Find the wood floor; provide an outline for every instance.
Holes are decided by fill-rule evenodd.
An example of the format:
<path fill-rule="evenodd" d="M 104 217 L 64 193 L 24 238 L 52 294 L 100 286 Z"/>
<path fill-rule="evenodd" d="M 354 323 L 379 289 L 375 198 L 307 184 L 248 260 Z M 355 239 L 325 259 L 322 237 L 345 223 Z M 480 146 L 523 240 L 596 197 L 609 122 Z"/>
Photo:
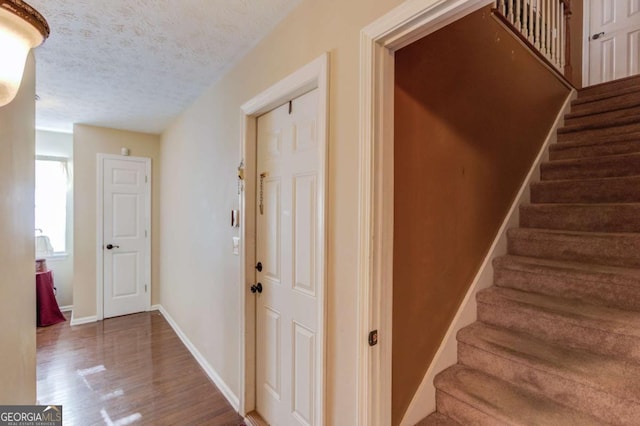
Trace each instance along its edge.
<path fill-rule="evenodd" d="M 94 425 L 125 426 L 130 424 L 143 425 L 243 425 L 242 419 L 206 375 L 159 312 L 149 312 L 110 319 L 95 323 L 71 327 L 68 322 L 37 329 L 37 396 L 40 404 L 62 404 L 64 425 Z"/>

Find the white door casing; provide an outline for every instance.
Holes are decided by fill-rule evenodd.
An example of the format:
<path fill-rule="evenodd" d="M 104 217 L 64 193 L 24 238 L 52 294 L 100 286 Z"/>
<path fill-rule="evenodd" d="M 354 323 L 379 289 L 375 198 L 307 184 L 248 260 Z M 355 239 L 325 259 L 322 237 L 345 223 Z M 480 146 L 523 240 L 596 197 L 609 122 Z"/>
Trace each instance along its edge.
<path fill-rule="evenodd" d="M 98 154 L 98 167 L 97 274 L 98 319 L 150 310 L 150 195 L 150 158 L 124 157 Z"/>
<path fill-rule="evenodd" d="M 318 157 L 317 152 L 317 106 L 318 91 L 315 89 L 257 118 L 257 186 L 256 258 L 263 266 L 256 278 L 261 284 L 263 293 L 257 293 L 257 359 L 257 410 L 270 425 L 314 425 L 316 365 L 317 313 L 317 268 L 316 243 L 318 239 L 317 218 L 318 214 L 317 203 Z"/>
<path fill-rule="evenodd" d="M 488 0 L 409 0 L 401 4 L 363 29 L 360 35 L 360 99 L 359 206 L 358 281 L 358 319 L 357 332 L 358 338 L 357 373 L 358 377 L 357 426 L 383 426 L 391 424 L 391 386 L 393 239 L 394 132 L 393 128 L 394 98 L 394 56 L 396 51 L 492 2 Z M 367 334 L 375 328 L 379 331 L 378 345 L 370 347 L 367 342 Z M 427 415 L 435 406 L 435 398 L 421 407 Z"/>
<path fill-rule="evenodd" d="M 586 21 L 588 25 L 585 41 L 588 45 L 588 84 L 592 85 L 626 77 L 640 73 L 640 0 L 591 0 L 585 3 Z"/>
<path fill-rule="evenodd" d="M 305 406 L 302 400 L 288 402 L 291 407 L 297 407 L 298 419 L 311 415 L 310 424 L 324 425 L 325 378 L 326 256 L 326 193 L 327 183 L 328 109 L 329 89 L 328 84 L 329 54 L 323 54 L 250 100 L 241 107 L 242 128 L 241 149 L 241 159 L 245 165 L 243 188 L 240 194 L 240 212 L 241 260 L 241 302 L 243 307 L 240 318 L 242 334 L 240 351 L 243 359 L 240 374 L 240 414 L 244 415 L 255 410 L 258 384 L 257 376 L 256 319 L 258 297 L 250 292 L 250 287 L 257 282 L 256 266 L 258 249 L 256 243 L 256 229 L 259 212 L 257 202 L 257 143 L 258 117 L 294 99 L 315 89 L 317 93 L 316 147 L 317 167 L 315 202 L 316 213 L 314 254 L 316 261 L 313 269 L 316 302 L 314 310 L 315 332 L 311 356 L 315 368 L 314 377 L 308 380 L 312 383 L 313 404 Z M 308 319 L 299 320 L 295 328 L 289 328 L 299 334 L 298 343 L 303 342 L 310 328 L 305 323 Z M 289 396 L 293 395 L 294 383 L 284 383 L 289 389 Z M 268 296 L 264 290 L 261 296 Z M 297 293 L 305 294 L 298 288 Z M 295 342 L 291 335 L 289 341 Z M 307 339 L 307 349 L 310 343 Z M 288 370 L 293 366 L 287 365 Z"/>

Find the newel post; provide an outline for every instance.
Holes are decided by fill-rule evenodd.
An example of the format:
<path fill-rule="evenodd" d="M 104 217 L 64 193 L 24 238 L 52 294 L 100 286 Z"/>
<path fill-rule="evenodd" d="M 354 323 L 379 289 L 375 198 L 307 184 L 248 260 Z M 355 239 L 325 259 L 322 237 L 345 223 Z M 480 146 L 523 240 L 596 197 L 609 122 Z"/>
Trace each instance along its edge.
<path fill-rule="evenodd" d="M 571 0 L 561 0 L 564 4 L 565 31 L 565 57 L 564 76 L 570 81 L 572 81 L 572 73 L 573 71 L 571 61 L 571 31 L 570 24 L 572 12 L 571 9 Z"/>

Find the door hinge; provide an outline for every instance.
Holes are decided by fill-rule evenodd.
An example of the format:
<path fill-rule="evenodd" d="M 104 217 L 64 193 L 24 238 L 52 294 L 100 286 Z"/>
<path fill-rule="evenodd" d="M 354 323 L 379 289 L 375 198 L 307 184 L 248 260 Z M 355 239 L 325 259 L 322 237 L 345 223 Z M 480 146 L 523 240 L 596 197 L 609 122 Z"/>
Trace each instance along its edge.
<path fill-rule="evenodd" d="M 145 183 L 148 183 L 148 176 L 145 175 Z"/>
<path fill-rule="evenodd" d="M 292 101 L 290 99 L 288 107 L 288 114 L 291 115 L 293 111 L 292 105 Z"/>
<path fill-rule="evenodd" d="M 146 229 L 144 233 L 145 237 L 146 239 L 148 235 L 148 234 L 147 230 Z"/>
<path fill-rule="evenodd" d="M 145 293 L 148 291 L 147 286 L 147 284 L 145 284 Z"/>
<path fill-rule="evenodd" d="M 378 330 L 374 330 L 370 332 L 368 336 L 368 340 L 369 346 L 374 346 L 377 344 L 378 340 Z"/>

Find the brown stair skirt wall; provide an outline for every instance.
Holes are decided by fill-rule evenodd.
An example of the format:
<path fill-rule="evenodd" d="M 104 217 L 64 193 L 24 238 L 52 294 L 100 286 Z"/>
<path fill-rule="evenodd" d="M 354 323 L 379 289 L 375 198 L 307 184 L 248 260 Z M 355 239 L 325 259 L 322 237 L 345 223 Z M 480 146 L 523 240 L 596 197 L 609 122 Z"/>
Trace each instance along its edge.
<path fill-rule="evenodd" d="M 541 165 L 541 182 L 531 183 L 531 203 L 520 206 L 520 227 L 508 230 L 508 254 L 494 261 L 494 286 L 478 292 L 478 321 L 458 332 L 458 363 L 435 378 L 437 411 L 422 421 L 419 425 L 496 425 L 596 425 L 600 424 L 637 425 L 640 415 L 640 123 L 638 98 L 631 99 L 629 92 L 640 95 L 640 76 L 581 90 L 564 128 L 559 131 L 559 143 L 550 148 L 550 160 Z"/>

